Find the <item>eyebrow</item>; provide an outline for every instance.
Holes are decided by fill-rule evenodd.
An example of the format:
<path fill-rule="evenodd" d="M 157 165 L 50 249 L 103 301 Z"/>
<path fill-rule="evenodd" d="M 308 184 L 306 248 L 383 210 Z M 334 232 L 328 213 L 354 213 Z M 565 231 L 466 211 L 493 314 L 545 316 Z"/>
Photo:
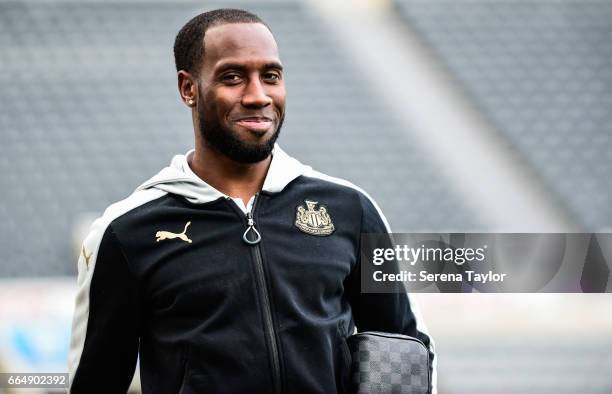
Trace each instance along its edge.
<path fill-rule="evenodd" d="M 247 68 L 245 65 L 237 63 L 225 63 L 217 68 L 216 73 L 221 73 L 228 70 L 232 69 L 242 71 L 246 70 Z M 280 63 L 276 62 L 268 62 L 263 65 L 263 69 L 276 69 L 282 71 L 284 67 Z"/>

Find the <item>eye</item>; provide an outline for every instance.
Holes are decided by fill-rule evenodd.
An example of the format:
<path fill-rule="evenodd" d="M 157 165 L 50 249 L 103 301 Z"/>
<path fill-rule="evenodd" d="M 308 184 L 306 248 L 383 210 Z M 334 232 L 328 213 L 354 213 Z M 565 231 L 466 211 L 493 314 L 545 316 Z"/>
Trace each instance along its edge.
<path fill-rule="evenodd" d="M 240 79 L 240 75 L 238 74 L 227 74 L 222 76 L 222 80 L 225 82 L 232 83 L 238 82 Z"/>
<path fill-rule="evenodd" d="M 263 75 L 263 76 L 265 80 L 275 82 L 281 79 L 281 75 L 279 73 L 275 72 L 268 72 Z"/>

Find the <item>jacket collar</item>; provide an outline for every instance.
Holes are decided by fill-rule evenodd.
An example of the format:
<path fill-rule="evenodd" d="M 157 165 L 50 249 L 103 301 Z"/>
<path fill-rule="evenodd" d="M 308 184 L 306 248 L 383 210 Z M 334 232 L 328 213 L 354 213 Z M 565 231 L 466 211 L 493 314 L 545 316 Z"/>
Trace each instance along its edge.
<path fill-rule="evenodd" d="M 193 155 L 193 149 L 184 154 L 174 156 L 169 166 L 164 168 L 156 175 L 138 187 L 137 190 L 142 190 L 152 188 L 160 189 L 173 194 L 181 195 L 191 202 L 196 203 L 206 203 L 226 196 L 216 189 L 209 185 L 195 174 L 189 166 L 189 162 Z M 311 169 L 286 153 L 276 144 L 272 153 L 272 160 L 266 176 L 262 190 L 267 192 L 274 193 L 282 191 L 290 182 Z"/>

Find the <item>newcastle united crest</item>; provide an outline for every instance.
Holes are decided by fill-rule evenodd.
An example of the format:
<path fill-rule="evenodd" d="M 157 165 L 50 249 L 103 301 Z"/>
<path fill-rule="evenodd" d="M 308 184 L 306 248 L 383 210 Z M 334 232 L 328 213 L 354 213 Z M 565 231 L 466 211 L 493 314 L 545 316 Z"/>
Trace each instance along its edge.
<path fill-rule="evenodd" d="M 301 205 L 297 207 L 296 218 L 295 225 L 302 231 L 308 234 L 320 236 L 326 236 L 331 234 L 335 229 L 334 225 L 328 212 L 325 206 L 321 206 L 318 210 L 314 208 L 319 203 L 315 201 L 305 200 L 306 208 Z"/>

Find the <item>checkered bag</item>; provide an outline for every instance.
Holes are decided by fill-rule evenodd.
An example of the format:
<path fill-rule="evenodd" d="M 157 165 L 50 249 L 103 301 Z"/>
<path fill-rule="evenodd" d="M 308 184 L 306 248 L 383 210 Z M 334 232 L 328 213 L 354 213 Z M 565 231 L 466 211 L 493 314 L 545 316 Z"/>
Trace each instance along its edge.
<path fill-rule="evenodd" d="M 350 336 L 347 340 L 352 357 L 351 376 L 351 393 L 366 394 L 428 394 L 430 381 L 429 364 L 429 353 L 425 345 L 417 339 L 406 335 L 370 331 L 360 333 Z"/>

